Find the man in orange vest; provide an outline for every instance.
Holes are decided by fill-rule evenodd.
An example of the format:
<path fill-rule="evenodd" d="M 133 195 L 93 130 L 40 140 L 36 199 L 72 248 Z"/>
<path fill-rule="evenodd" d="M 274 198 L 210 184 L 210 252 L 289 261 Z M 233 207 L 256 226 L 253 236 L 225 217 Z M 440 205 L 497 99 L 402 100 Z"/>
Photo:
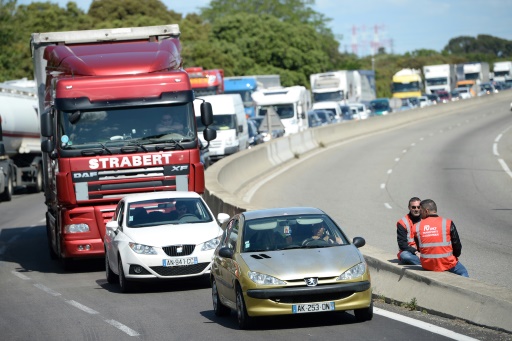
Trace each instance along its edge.
<path fill-rule="evenodd" d="M 437 205 L 432 199 L 421 200 L 420 207 L 421 221 L 414 225 L 413 234 L 420 251 L 420 255 L 421 265 L 424 269 L 434 271 L 448 271 L 465 277 L 469 277 L 467 269 L 457 260 L 461 253 L 462 247 L 455 225 L 451 220 L 441 217 L 437 213 Z"/>
<path fill-rule="evenodd" d="M 403 264 L 414 265 L 420 265 L 419 253 L 412 231 L 413 233 L 413 226 L 421 220 L 420 211 L 420 198 L 414 197 L 409 200 L 409 212 L 396 223 L 397 231 L 397 240 L 399 251 L 397 257 Z"/>

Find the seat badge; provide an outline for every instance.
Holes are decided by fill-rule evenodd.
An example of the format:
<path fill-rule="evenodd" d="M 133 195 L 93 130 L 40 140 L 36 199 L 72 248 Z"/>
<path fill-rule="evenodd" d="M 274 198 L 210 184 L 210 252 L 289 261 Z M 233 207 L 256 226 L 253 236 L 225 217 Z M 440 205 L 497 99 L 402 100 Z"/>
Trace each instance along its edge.
<path fill-rule="evenodd" d="M 176 252 L 178 253 L 182 253 L 183 251 L 183 247 L 184 246 L 180 245 L 176 247 Z"/>
<path fill-rule="evenodd" d="M 318 284 L 318 278 L 304 278 L 305 282 L 308 287 L 317 286 Z"/>

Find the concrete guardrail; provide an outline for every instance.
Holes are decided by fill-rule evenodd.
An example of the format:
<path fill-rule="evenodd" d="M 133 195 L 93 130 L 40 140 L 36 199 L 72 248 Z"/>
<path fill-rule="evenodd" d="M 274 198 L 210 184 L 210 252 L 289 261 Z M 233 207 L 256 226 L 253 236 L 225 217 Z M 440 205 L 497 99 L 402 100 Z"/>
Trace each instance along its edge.
<path fill-rule="evenodd" d="M 250 149 L 220 160 L 209 168 L 205 175 L 206 187 L 204 198 L 215 214 L 222 212 L 232 215 L 244 211 L 264 208 L 254 206 L 244 201 L 244 195 L 253 185 L 277 171 L 281 166 L 296 161 L 315 149 L 380 131 L 395 129 L 413 122 L 438 116 L 456 114 L 471 106 L 497 101 L 503 102 L 508 108 L 512 99 L 512 90 L 485 96 L 381 116 L 362 121 L 352 121 L 310 129 L 304 132 L 265 143 Z M 418 309 L 448 317 L 461 319 L 474 324 L 505 331 L 512 332 L 512 291 L 480 282 L 474 279 L 457 276 L 450 274 L 425 271 L 418 266 L 404 266 L 397 264 L 396 256 L 366 244 L 361 250 L 370 268 L 374 295 L 384 297 L 395 302 L 408 303 L 414 300 Z"/>

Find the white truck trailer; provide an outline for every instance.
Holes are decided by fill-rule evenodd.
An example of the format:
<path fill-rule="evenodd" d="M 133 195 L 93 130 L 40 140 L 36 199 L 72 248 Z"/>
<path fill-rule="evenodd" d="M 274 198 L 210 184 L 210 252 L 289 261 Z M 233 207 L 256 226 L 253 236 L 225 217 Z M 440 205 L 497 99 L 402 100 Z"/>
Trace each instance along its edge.
<path fill-rule="evenodd" d="M 338 71 L 314 74 L 310 75 L 310 80 L 313 97 L 313 102 L 331 101 L 335 101 L 341 104 L 346 105 L 351 98 L 354 103 L 356 94 L 355 89 L 355 85 L 354 72 L 347 70 L 340 70 Z"/>
<path fill-rule="evenodd" d="M 486 62 L 476 62 L 472 63 L 468 63 L 464 64 L 463 68 L 464 76 L 464 80 L 475 80 L 476 84 L 479 85 L 482 83 L 489 82 L 490 74 L 489 64 Z"/>
<path fill-rule="evenodd" d="M 22 79 L 0 83 L 0 100 L 2 104 L 0 108 L 0 200 L 7 201 L 11 200 L 14 189 L 23 186 L 31 192 L 39 192 L 43 189 L 42 162 L 40 143 L 39 115 L 37 110 L 38 104 L 36 96 L 35 83 Z"/>
<path fill-rule="evenodd" d="M 294 86 L 275 89 L 261 90 L 254 92 L 252 96 L 256 106 L 256 117 L 266 117 L 268 110 L 274 110 L 279 116 L 285 128 L 285 136 L 303 131 L 308 128 L 307 112 L 312 108 L 311 96 L 308 90 L 303 86 Z"/>
<path fill-rule="evenodd" d="M 505 82 L 508 80 L 512 79 L 512 62 L 510 61 L 502 61 L 500 62 L 495 62 L 493 66 L 494 77 L 494 81 L 497 82 Z"/>
<path fill-rule="evenodd" d="M 452 64 L 440 64 L 438 65 L 431 65 L 423 67 L 423 72 L 425 80 L 425 92 L 428 94 L 433 94 L 439 91 L 445 91 L 450 93 L 456 88 L 457 78 L 456 70 L 455 68 L 456 66 Z"/>

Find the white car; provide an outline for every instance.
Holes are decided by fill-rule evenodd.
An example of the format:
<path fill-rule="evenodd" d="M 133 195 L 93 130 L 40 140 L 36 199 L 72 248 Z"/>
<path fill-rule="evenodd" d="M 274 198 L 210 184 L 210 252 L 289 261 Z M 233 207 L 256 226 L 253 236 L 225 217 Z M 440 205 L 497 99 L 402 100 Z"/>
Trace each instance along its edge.
<path fill-rule="evenodd" d="M 369 118 L 371 114 L 371 110 L 368 109 L 365 104 L 361 103 L 350 103 L 348 104 L 351 109 L 352 110 L 354 119 L 358 119 L 360 120 L 367 119 Z"/>
<path fill-rule="evenodd" d="M 132 289 L 134 281 L 144 281 L 156 279 L 170 279 L 209 276 L 213 253 L 219 242 L 222 232 L 220 225 L 229 219 L 229 215 L 220 212 L 216 221 L 211 211 L 199 194 L 192 192 L 169 191 L 135 194 L 126 196 L 120 200 L 112 220 L 107 222 L 104 241 L 105 255 L 106 279 L 111 284 L 119 282 L 122 292 L 127 292 Z"/>

